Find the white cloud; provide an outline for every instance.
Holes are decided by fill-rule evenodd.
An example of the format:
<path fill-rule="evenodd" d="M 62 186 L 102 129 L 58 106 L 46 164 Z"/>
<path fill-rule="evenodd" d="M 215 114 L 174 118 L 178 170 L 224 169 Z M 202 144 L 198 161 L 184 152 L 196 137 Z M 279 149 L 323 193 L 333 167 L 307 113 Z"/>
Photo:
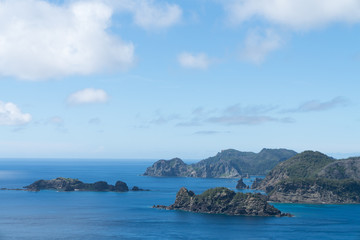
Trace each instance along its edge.
<path fill-rule="evenodd" d="M 257 18 L 264 19 L 269 22 L 275 24 L 298 30 L 304 30 L 316 28 L 328 24 L 337 22 L 344 23 L 356 23 L 360 21 L 360 1 L 356 0 L 274 0 L 233 0 L 226 3 L 226 9 L 229 13 L 230 20 L 236 24 L 242 23 L 252 18 Z"/>
<path fill-rule="evenodd" d="M 152 29 L 167 28 L 173 25 L 178 23 L 181 19 L 182 14 L 182 10 L 179 6 L 175 4 L 163 3 L 156 3 L 152 0 L 126 0 L 118 1 L 108 0 L 106 2 L 115 7 L 116 10 L 121 11 L 127 11 L 133 13 L 133 20 L 135 24 L 145 29 Z"/>
<path fill-rule="evenodd" d="M 265 57 L 270 53 L 281 47 L 285 41 L 283 35 L 279 34 L 280 31 L 285 32 L 290 32 L 309 31 L 335 23 L 342 23 L 351 24 L 360 22 L 360 0 L 230 0 L 228 1 L 222 1 L 228 14 L 229 21 L 233 24 L 242 24 L 247 21 L 256 20 L 255 23 L 259 23 L 259 20 L 264 22 L 268 26 L 270 25 L 271 30 L 267 29 L 261 30 L 264 32 L 254 31 L 247 35 L 245 42 L 245 47 L 240 56 L 245 60 L 258 64 L 264 61 Z"/>
<path fill-rule="evenodd" d="M 186 52 L 179 54 L 178 59 L 179 64 L 183 67 L 187 68 L 202 69 L 207 69 L 211 63 L 211 59 L 205 54 L 204 53 L 194 54 Z"/>
<path fill-rule="evenodd" d="M 100 1 L 76 1 L 61 6 L 38 0 L 2 0 L 0 4 L 0 75 L 13 76 L 22 79 L 35 80 L 51 78 L 77 74 L 84 75 L 109 70 L 126 69 L 134 63 L 134 44 L 124 42 L 118 37 L 111 35 L 107 30 L 111 24 L 112 8 Z"/>
<path fill-rule="evenodd" d="M 6 103 L 0 101 L 0 125 L 20 125 L 25 124 L 31 121 L 31 115 L 27 113 L 26 114 L 22 113 L 20 109 L 13 103 L 10 102 Z"/>
<path fill-rule="evenodd" d="M 271 52 L 277 49 L 283 45 L 284 41 L 281 36 L 271 29 L 267 29 L 262 32 L 258 30 L 256 31 L 251 31 L 247 36 L 245 40 L 245 45 L 244 49 L 242 49 L 241 53 L 241 57 L 245 60 L 258 64 L 262 63 L 267 55 Z"/>
<path fill-rule="evenodd" d="M 72 105 L 86 104 L 93 103 L 103 103 L 107 102 L 108 98 L 107 94 L 104 90 L 100 89 L 87 88 L 76 92 L 72 94 L 68 97 L 68 103 Z"/>

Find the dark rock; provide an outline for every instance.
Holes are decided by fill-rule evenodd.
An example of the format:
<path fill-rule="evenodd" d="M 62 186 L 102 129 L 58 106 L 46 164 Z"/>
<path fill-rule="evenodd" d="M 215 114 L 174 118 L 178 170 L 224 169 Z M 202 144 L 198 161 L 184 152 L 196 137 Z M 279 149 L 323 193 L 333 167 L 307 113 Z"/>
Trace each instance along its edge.
<path fill-rule="evenodd" d="M 129 191 L 129 189 L 126 183 L 121 181 L 117 181 L 115 185 L 115 191 L 120 192 L 124 192 Z"/>
<path fill-rule="evenodd" d="M 136 186 L 135 186 L 130 190 L 133 191 L 151 191 L 147 189 L 142 189 Z"/>
<path fill-rule="evenodd" d="M 177 192 L 175 203 L 169 206 L 157 205 L 152 207 L 157 208 L 171 210 L 181 210 L 193 212 L 218 214 L 235 215 L 260 216 L 292 216 L 289 214 L 284 214 L 279 210 L 267 203 L 267 197 L 258 193 L 236 193 L 226 188 L 221 187 L 210 189 L 199 195 L 195 195 L 193 191 L 188 191 L 186 188 L 182 188 Z"/>
<path fill-rule="evenodd" d="M 236 188 L 237 189 L 241 190 L 242 189 L 249 189 L 249 186 L 248 186 L 244 183 L 242 178 L 240 179 L 239 179 L 237 183 Z"/>

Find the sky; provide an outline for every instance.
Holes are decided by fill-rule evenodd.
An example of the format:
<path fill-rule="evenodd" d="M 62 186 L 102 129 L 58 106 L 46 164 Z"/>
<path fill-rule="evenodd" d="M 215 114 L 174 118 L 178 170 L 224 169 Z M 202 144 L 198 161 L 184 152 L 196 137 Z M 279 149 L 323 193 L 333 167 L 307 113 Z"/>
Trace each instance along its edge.
<path fill-rule="evenodd" d="M 67 158 L 166 159 L 177 157 L 188 159 L 201 159 L 211 156 L 224 149 L 258 152 L 263 148 L 285 148 L 297 151 L 316 150 L 334 157 L 346 157 L 360 155 L 360 0 L 184 0 L 180 1 L 162 0 L 100 0 L 96 1 L 24 0 L 0 0 L 0 158 Z"/>

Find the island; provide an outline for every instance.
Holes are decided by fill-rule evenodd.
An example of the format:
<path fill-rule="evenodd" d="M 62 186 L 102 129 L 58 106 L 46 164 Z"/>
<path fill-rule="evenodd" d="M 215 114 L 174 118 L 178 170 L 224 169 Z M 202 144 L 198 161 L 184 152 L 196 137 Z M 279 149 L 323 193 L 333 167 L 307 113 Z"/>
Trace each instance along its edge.
<path fill-rule="evenodd" d="M 249 189 L 249 186 L 244 183 L 242 178 L 240 178 L 237 183 L 236 188 L 236 189 L 240 190 L 245 189 Z"/>
<path fill-rule="evenodd" d="M 111 185 L 104 181 L 100 181 L 93 183 L 85 183 L 77 179 L 69 178 L 57 177 L 59 178 L 48 180 L 39 180 L 29 185 L 24 187 L 24 191 L 37 191 L 44 190 L 69 191 L 87 191 L 110 192 L 129 192 L 129 187 L 125 182 L 119 181 L 116 182 L 115 185 Z M 130 191 L 149 191 L 140 188 L 135 185 Z"/>
<path fill-rule="evenodd" d="M 144 176 L 167 177 L 186 177 L 209 178 L 232 178 L 247 177 L 250 175 L 265 175 L 274 167 L 279 163 L 288 159 L 296 155 L 295 151 L 284 149 L 268 149 L 264 148 L 259 153 L 247 152 L 243 152 L 233 149 L 224 150 L 213 156 L 193 164 L 186 164 L 179 158 L 174 158 L 170 160 L 160 160 L 155 163 L 145 171 Z"/>
<path fill-rule="evenodd" d="M 253 184 L 252 188 L 264 191 L 269 195 L 269 201 L 285 203 L 305 203 L 328 204 L 339 204 L 360 203 L 360 157 L 356 157 L 337 160 L 319 152 L 311 151 L 305 151 L 279 164 L 262 180 L 258 180 Z"/>
<path fill-rule="evenodd" d="M 267 196 L 256 193 L 236 193 L 224 187 L 220 187 L 209 189 L 201 194 L 197 195 L 194 192 L 190 191 L 183 187 L 177 192 L 175 203 L 169 206 L 160 205 L 152 206 L 155 208 L 170 210 L 180 210 L 199 213 L 221 214 L 230 215 L 259 216 L 275 216 L 279 217 L 286 216 L 292 216 L 290 213 L 283 213 L 268 203 L 267 202 Z"/>

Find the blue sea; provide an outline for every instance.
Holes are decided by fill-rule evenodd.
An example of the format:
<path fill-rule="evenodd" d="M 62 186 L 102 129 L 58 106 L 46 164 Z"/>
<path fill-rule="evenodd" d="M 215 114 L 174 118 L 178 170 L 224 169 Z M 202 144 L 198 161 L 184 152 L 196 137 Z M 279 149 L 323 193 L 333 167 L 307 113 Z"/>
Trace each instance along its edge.
<path fill-rule="evenodd" d="M 223 186 L 235 190 L 236 179 L 159 178 L 140 176 L 152 162 L 148 161 L 112 160 L 84 161 L 55 160 L 43 161 L 13 159 L 0 161 L 0 187 L 11 188 L 20 188 L 40 179 L 52 179 L 58 177 L 65 177 L 76 178 L 85 182 L 93 182 L 103 180 L 113 184 L 118 180 L 125 181 L 130 187 L 137 186 L 152 191 L 119 193 L 111 192 L 67 192 L 45 191 L 36 192 L 16 191 L 0 191 L 0 239 L 37 239 L 95 240 L 110 239 L 302 239 L 360 239 L 360 205 L 321 205 L 299 204 L 273 204 L 282 211 L 292 213 L 296 217 L 262 217 L 230 216 L 192 213 L 188 212 L 153 209 L 153 204 L 169 205 L 174 202 L 177 191 L 183 186 L 198 194 L 209 188 Z M 245 179 L 248 185 L 253 179 Z"/>

